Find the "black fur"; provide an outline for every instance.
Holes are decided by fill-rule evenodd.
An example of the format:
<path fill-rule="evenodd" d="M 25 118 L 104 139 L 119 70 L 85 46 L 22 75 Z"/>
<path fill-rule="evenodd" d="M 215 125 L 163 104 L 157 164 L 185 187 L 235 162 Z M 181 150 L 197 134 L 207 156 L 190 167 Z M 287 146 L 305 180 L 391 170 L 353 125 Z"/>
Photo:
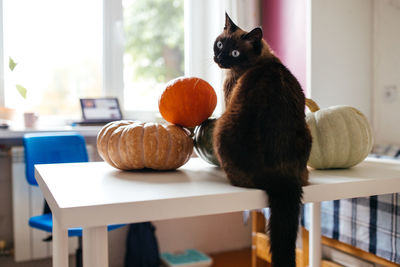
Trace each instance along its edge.
<path fill-rule="evenodd" d="M 307 163 L 311 147 L 311 136 L 305 120 L 305 96 L 298 81 L 273 53 L 262 38 L 262 33 L 259 27 L 248 33 L 242 30 L 236 26 L 235 31 L 230 31 L 233 21 L 226 19 L 229 23 L 222 34 L 218 37 L 215 43 L 223 42 L 222 48 L 214 45 L 215 61 L 220 67 L 228 69 L 224 87 L 226 110 L 217 121 L 214 131 L 214 150 L 221 165 L 232 184 L 237 186 L 257 188 L 264 190 L 268 194 L 271 213 L 268 229 L 270 234 L 272 261 L 273 267 L 295 267 L 295 248 L 302 196 L 302 185 L 307 184 L 308 176 Z M 232 50 L 237 50 L 241 53 L 239 57 L 232 57 Z"/>

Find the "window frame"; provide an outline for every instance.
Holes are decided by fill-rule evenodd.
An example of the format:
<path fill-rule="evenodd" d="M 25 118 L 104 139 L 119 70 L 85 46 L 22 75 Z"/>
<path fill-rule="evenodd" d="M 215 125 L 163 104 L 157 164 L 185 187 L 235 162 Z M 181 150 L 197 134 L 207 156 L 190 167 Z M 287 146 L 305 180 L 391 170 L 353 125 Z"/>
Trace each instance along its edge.
<path fill-rule="evenodd" d="M 123 60 L 124 48 L 123 25 L 122 26 L 123 18 L 123 13 L 122 0 L 103 0 L 103 51 L 102 68 L 103 72 L 102 75 L 103 79 L 102 90 L 104 96 L 112 96 L 118 98 L 122 109 L 124 112 L 123 99 L 123 92 L 124 88 L 123 77 Z"/>

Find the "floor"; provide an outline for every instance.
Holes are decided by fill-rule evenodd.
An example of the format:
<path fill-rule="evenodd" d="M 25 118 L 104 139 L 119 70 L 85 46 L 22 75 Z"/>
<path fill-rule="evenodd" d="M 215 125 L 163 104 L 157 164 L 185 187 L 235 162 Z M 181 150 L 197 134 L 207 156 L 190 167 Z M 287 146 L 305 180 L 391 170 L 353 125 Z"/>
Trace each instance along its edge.
<path fill-rule="evenodd" d="M 0 257 L 0 266 L 3 267 L 52 267 L 52 263 L 51 259 L 38 260 L 19 263 L 15 262 L 12 257 Z M 69 267 L 75 267 L 75 256 L 70 256 L 69 261 Z"/>
<path fill-rule="evenodd" d="M 210 255 L 213 259 L 213 267 L 250 267 L 251 265 L 251 252 L 250 248 L 248 249 L 233 251 L 225 252 L 214 255 Z"/>
<path fill-rule="evenodd" d="M 245 250 L 232 251 L 226 252 L 210 255 L 213 259 L 213 267 L 251 267 L 251 249 L 243 249 Z M 15 263 L 11 257 L 0 257 L 0 266 L 3 267 L 52 267 L 51 259 L 33 261 L 22 263 Z M 71 255 L 69 260 L 70 264 L 70 267 L 75 267 L 75 257 Z"/>

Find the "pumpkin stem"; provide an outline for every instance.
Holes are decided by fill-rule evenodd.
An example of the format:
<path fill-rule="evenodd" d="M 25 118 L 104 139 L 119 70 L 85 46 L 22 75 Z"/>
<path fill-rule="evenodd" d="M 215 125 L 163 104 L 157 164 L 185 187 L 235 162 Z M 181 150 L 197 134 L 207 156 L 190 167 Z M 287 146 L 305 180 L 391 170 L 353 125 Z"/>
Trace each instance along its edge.
<path fill-rule="evenodd" d="M 306 98 L 305 103 L 308 108 L 311 112 L 315 112 L 319 110 L 320 110 L 320 108 L 315 101 L 311 100 L 313 99 Z"/>

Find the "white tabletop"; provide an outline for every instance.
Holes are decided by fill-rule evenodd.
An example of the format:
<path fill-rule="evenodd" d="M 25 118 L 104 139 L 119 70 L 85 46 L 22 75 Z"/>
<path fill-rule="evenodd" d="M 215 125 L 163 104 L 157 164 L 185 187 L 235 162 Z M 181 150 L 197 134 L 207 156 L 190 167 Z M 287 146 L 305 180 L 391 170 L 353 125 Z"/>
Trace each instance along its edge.
<path fill-rule="evenodd" d="M 206 163 L 198 158 L 193 158 L 186 164 L 176 171 L 165 172 L 147 171 L 126 172 L 118 170 L 103 162 L 42 165 L 36 165 L 36 177 L 40 187 L 54 214 L 59 218 L 63 227 L 87 226 L 96 226 L 108 224 L 136 222 L 205 215 L 263 208 L 267 205 L 267 197 L 263 191 L 255 189 L 249 189 L 231 186 L 222 170 Z M 400 188 L 400 164 L 394 161 L 387 161 L 370 159 L 350 169 L 317 171 L 313 169 L 310 173 L 310 185 L 304 187 L 304 202 L 313 202 L 399 192 Z"/>

